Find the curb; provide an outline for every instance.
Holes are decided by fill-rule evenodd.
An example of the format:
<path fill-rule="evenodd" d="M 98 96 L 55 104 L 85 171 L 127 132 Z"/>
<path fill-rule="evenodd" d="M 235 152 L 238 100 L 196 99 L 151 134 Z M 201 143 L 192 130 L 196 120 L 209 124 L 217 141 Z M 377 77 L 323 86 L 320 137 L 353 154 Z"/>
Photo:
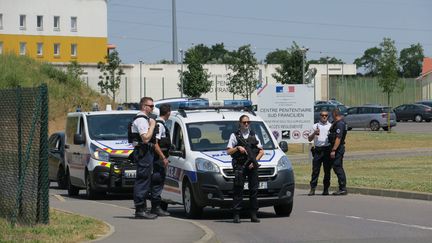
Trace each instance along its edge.
<path fill-rule="evenodd" d="M 83 217 L 92 218 L 92 219 L 97 220 L 102 222 L 106 225 L 108 226 L 109 230 L 110 231 L 106 234 L 101 236 L 96 239 L 88 241 L 84 241 L 87 242 L 94 242 L 101 241 L 107 238 L 112 235 L 115 231 L 115 227 L 107 222 L 100 219 L 96 218 L 86 215 L 84 215 L 65 210 L 52 207 L 51 208 L 61 212 L 69 214 L 78 215 Z"/>
<path fill-rule="evenodd" d="M 397 198 L 421 200 L 432 201 L 432 194 L 430 193 L 425 193 L 405 191 L 401 191 L 385 189 L 364 188 L 358 187 L 347 187 L 348 193 L 377 196 Z M 296 183 L 295 186 L 296 188 L 301 189 L 309 190 L 311 185 L 307 184 L 302 184 Z M 322 190 L 323 186 L 318 184 L 317 189 Z M 331 186 L 330 189 L 337 190 L 337 188 Z"/>
<path fill-rule="evenodd" d="M 187 222 L 192 224 L 204 231 L 204 235 L 198 240 L 194 242 L 199 243 L 215 243 L 219 242 L 217 239 L 215 234 L 211 229 L 204 225 L 200 223 L 196 222 L 192 220 L 184 219 L 177 218 L 169 216 L 168 218 L 179 221 Z M 134 211 L 130 208 L 116 205 L 92 201 L 91 202 L 108 206 L 114 207 L 131 210 Z M 103 237 L 104 239 L 107 237 Z"/>

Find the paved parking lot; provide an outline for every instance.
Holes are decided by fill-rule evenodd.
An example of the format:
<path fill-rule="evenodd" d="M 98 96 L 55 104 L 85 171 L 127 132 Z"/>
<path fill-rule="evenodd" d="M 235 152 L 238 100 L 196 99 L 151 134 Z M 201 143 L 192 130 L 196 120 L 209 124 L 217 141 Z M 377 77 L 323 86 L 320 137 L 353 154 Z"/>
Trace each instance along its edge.
<path fill-rule="evenodd" d="M 423 122 L 419 123 L 415 122 L 398 122 L 396 127 L 393 127 L 392 130 L 396 132 L 405 133 L 426 133 L 431 134 L 432 132 L 432 122 Z M 358 129 L 354 129 L 351 131 L 365 131 L 363 130 L 371 131 L 368 129 L 362 129 L 356 128 Z M 381 133 L 382 132 L 384 130 L 380 129 Z"/>

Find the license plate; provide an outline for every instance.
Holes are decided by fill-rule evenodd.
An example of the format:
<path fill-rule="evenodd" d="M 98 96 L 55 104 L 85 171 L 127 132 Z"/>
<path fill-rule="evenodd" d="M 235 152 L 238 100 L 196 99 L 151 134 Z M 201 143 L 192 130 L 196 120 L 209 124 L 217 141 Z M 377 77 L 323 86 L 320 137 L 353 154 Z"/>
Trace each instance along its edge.
<path fill-rule="evenodd" d="M 259 185 L 258 189 L 267 189 L 267 182 L 265 181 L 261 181 L 260 183 L 259 181 Z M 244 189 L 249 189 L 248 184 L 248 182 L 245 182 L 244 187 Z"/>
<path fill-rule="evenodd" d="M 124 174 L 125 178 L 136 178 L 136 170 L 125 170 Z"/>

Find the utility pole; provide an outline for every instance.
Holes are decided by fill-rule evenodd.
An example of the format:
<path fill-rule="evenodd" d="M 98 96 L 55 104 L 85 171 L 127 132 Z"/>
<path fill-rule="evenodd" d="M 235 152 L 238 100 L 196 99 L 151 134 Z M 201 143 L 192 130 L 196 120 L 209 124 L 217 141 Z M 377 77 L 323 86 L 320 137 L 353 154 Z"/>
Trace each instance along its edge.
<path fill-rule="evenodd" d="M 300 49 L 300 50 L 302 54 L 302 84 L 305 84 L 305 58 L 306 52 L 310 49 L 308 48 L 303 47 L 301 48 Z"/>
<path fill-rule="evenodd" d="M 143 96 L 142 95 L 142 65 L 143 61 L 141 60 L 139 60 L 140 68 L 140 100 Z"/>
<path fill-rule="evenodd" d="M 181 59 L 181 74 L 180 78 L 181 86 L 181 97 L 183 97 L 184 90 L 183 81 L 183 56 L 184 50 L 182 49 L 180 49 Z"/>
<path fill-rule="evenodd" d="M 178 64 L 178 53 L 177 38 L 177 34 L 176 15 L 176 1 L 174 0 L 172 0 L 172 32 L 173 50 L 173 62 L 174 64 Z"/>

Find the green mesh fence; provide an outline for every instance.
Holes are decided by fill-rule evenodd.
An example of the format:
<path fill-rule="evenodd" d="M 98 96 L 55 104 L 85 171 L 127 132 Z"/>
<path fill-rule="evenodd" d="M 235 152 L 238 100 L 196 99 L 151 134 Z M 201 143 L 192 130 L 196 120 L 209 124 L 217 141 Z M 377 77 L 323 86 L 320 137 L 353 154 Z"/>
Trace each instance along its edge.
<path fill-rule="evenodd" d="M 1 117 L 0 122 L 0 146 L 1 150 L 0 157 L 0 216 L 10 221 L 13 225 L 18 224 L 33 225 L 31 224 L 42 223 L 47 224 L 49 221 L 49 200 L 48 196 L 49 190 L 48 167 L 48 99 L 47 86 L 43 85 L 36 88 L 21 88 L 0 90 L 0 95 L 2 103 L 0 110 Z"/>
<path fill-rule="evenodd" d="M 387 105 L 387 94 L 382 93 L 382 89 L 378 84 L 378 78 L 368 77 L 347 77 L 335 76 L 330 78 L 330 85 L 329 89 L 330 97 L 333 97 L 345 104 L 350 106 L 354 106 L 366 104 L 376 104 Z M 400 81 L 404 89 L 400 92 L 396 91 L 392 95 L 390 102 L 391 107 L 395 107 L 401 104 L 412 103 L 422 99 L 422 84 L 420 80 L 410 79 L 401 79 Z"/>

